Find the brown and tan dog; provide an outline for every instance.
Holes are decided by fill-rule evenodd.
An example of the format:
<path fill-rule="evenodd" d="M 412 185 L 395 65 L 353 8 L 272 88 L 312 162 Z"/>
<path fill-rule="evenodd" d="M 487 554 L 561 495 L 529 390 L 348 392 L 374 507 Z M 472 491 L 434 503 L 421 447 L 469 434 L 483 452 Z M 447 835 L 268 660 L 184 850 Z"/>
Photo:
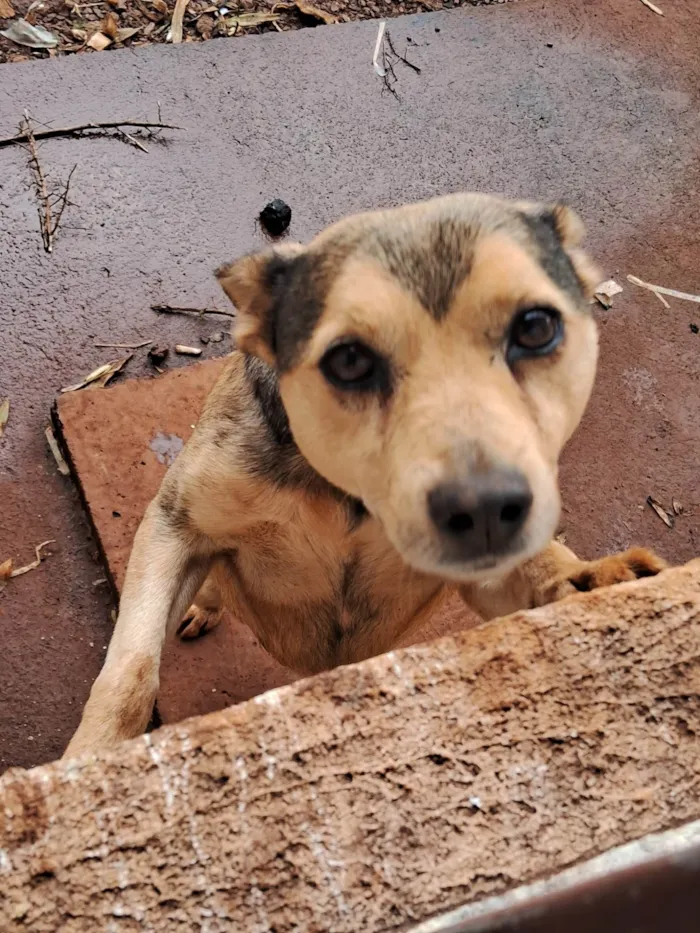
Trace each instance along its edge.
<path fill-rule="evenodd" d="M 552 539 L 560 510 L 556 464 L 588 401 L 596 368 L 597 334 L 588 304 L 596 274 L 579 249 L 582 227 L 570 209 L 465 194 L 345 219 L 305 246 L 287 246 L 244 258 L 217 272 L 222 285 L 238 310 L 234 351 L 185 450 L 169 470 L 137 533 L 123 591 L 120 613 L 103 667 L 66 755 L 110 746 L 146 729 L 156 695 L 162 646 L 190 605 L 186 635 L 216 624 L 221 606 L 235 611 L 279 662 L 307 674 L 386 651 L 417 628 L 450 589 L 458 588 L 467 603 L 488 618 L 559 599 L 569 593 L 658 573 L 665 563 L 642 548 L 587 564 Z"/>

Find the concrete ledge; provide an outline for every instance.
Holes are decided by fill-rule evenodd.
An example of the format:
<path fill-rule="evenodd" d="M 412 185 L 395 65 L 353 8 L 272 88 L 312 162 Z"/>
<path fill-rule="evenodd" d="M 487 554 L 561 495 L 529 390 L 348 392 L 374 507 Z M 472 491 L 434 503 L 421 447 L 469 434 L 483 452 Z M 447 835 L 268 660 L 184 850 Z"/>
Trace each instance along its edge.
<path fill-rule="evenodd" d="M 174 930 L 377 933 L 516 887 L 643 836 L 699 817 L 700 741 L 696 728 L 700 706 L 700 560 L 657 578 L 590 594 L 281 688 L 240 706 L 166 728 L 95 759 L 59 762 L 30 771 L 8 772 L 0 781 L 0 929 L 10 931 Z"/>

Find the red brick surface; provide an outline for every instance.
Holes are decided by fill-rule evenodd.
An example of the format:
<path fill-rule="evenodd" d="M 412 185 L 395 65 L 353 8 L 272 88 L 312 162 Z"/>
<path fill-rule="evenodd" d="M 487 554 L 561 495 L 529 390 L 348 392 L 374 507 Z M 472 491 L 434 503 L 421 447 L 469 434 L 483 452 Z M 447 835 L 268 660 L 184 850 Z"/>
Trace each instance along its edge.
<path fill-rule="evenodd" d="M 223 360 L 213 360 L 150 379 L 130 380 L 109 389 L 89 389 L 60 396 L 56 405 L 56 419 L 91 520 L 111 580 L 117 590 L 121 588 L 133 539 L 146 506 L 156 493 L 167 468 L 167 449 L 174 451 L 189 438 L 205 398 L 223 366 Z M 163 661 L 157 709 L 163 722 L 173 722 L 234 704 L 293 680 L 295 675 L 275 662 L 260 646 L 247 627 L 229 615 L 217 629 L 190 643 L 176 640 L 167 646 Z M 419 633 L 415 641 L 423 641 L 471 625 L 477 620 L 456 601 L 450 604 Z"/>

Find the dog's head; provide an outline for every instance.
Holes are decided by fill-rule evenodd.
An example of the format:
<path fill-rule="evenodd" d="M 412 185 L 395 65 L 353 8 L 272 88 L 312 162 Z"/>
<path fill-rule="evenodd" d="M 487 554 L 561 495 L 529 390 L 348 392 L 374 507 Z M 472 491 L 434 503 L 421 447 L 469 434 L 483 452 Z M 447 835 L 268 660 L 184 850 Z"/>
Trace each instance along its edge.
<path fill-rule="evenodd" d="M 296 443 L 312 467 L 336 487 L 362 500 L 407 562 L 418 569 L 456 580 L 473 580 L 503 572 L 546 547 L 560 515 L 556 460 L 581 417 L 592 387 L 597 359 L 597 333 L 588 305 L 596 274 L 578 248 L 583 226 L 568 207 L 509 202 L 483 195 L 453 195 L 421 204 L 351 217 L 327 229 L 307 246 L 289 245 L 246 257 L 218 271 L 219 281 L 239 311 L 234 333 L 240 350 L 260 357 L 277 370 L 282 398 Z"/>

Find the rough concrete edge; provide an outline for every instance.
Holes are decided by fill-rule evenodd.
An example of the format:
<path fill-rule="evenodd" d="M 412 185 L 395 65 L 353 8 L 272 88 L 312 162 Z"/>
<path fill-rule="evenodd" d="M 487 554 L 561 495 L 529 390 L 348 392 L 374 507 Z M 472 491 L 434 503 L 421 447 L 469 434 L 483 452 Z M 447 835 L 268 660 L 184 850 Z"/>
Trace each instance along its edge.
<path fill-rule="evenodd" d="M 582 887 L 613 875 L 621 876 L 657 862 L 668 861 L 680 866 L 695 870 L 700 869 L 700 820 L 675 829 L 650 835 L 624 845 L 616 847 L 595 858 L 567 869 L 551 877 L 518 887 L 504 894 L 482 900 L 440 915 L 411 928 L 407 933 L 484 933 L 509 911 L 526 910 L 531 914 L 546 909 L 543 899 L 558 895 L 574 895 Z"/>
<path fill-rule="evenodd" d="M 444 660 L 449 657 L 455 661 L 446 677 L 459 681 L 460 670 L 470 668 L 472 652 L 496 651 L 503 640 L 530 631 L 539 643 L 549 627 L 561 636 L 561 629 L 586 619 L 596 631 L 619 613 L 620 618 L 644 614 L 659 624 L 678 610 L 687 620 L 689 611 L 694 608 L 693 625 L 696 629 L 700 596 L 700 558 L 680 568 L 675 568 L 658 577 L 571 597 L 552 605 L 491 622 L 455 636 L 449 636 L 423 646 L 415 646 L 273 690 L 239 706 L 187 721 L 134 741 L 100 755 L 56 762 L 27 771 L 13 769 L 0 779 L 0 799 L 25 799 L 35 816 L 36 805 L 49 805 L 54 818 L 70 823 L 75 814 L 63 814 L 61 786 L 74 785 L 85 777 L 85 791 L 111 772 L 138 788 L 143 766 L 149 755 L 160 771 L 167 763 L 171 737 L 177 747 L 172 765 L 180 768 L 195 742 L 212 740 L 234 750 L 243 740 L 239 727 L 254 732 L 266 722 L 282 736 L 286 728 L 286 713 L 319 697 L 338 698 L 360 678 L 376 686 L 391 682 L 392 670 L 398 679 L 389 688 L 388 713 L 373 701 L 373 727 L 390 717 L 392 702 L 420 708 L 420 695 L 415 697 L 411 675 L 431 664 L 444 670 Z M 557 890 L 559 870 L 569 870 L 568 879 L 586 877 L 590 863 L 600 872 L 601 859 L 607 859 L 607 867 L 614 869 L 657 843 L 656 836 L 636 835 L 640 842 L 632 843 L 635 836 L 618 828 L 619 849 L 612 849 L 588 863 L 584 854 L 555 863 L 541 876 L 551 879 L 547 883 L 533 879 L 486 900 L 474 901 L 471 915 L 477 922 L 487 902 L 501 898 L 530 896 L 532 890 Z M 10 858 L 16 850 L 0 850 L 0 874 L 13 870 Z M 696 824 L 690 823 L 682 841 L 696 839 Z M 434 933 L 442 927 L 418 927 L 418 933 Z M 696 809 L 678 821 L 696 819 Z M 660 825 L 653 832 L 662 833 L 666 826 Z M 33 843 L 34 857 L 42 855 Z M 164 832 L 167 822 L 154 832 Z"/>
<path fill-rule="evenodd" d="M 214 729 L 236 728 L 233 721 L 229 724 L 226 718 L 234 709 L 238 719 L 257 706 L 281 708 L 287 700 L 300 694 L 307 694 L 311 686 L 336 688 L 343 671 L 365 671 L 372 673 L 378 662 L 388 663 L 396 669 L 403 660 L 430 658 L 434 648 L 442 649 L 439 654 L 449 647 L 456 656 L 473 639 L 481 640 L 487 629 L 500 629 L 507 621 L 531 620 L 536 622 L 567 614 L 569 608 L 575 613 L 588 607 L 592 617 L 602 615 L 601 598 L 605 599 L 605 610 L 619 602 L 621 606 L 630 592 L 644 595 L 644 591 L 668 580 L 686 579 L 700 585 L 700 556 L 682 566 L 671 568 L 659 575 L 567 597 L 555 603 L 492 620 L 453 635 L 444 636 L 432 641 L 406 647 L 354 664 L 346 665 L 272 689 L 238 705 L 161 727 L 158 733 L 167 734 L 184 726 L 194 730 L 201 724 L 208 733 Z M 30 769 L 11 769 L 0 777 L 0 796 L 5 779 L 11 775 L 14 781 L 19 773 L 38 776 L 40 781 L 49 770 L 63 772 L 69 782 L 75 781 L 75 766 L 99 761 L 121 763 L 123 754 L 109 750 L 96 755 L 87 755 L 73 759 L 61 759 Z M 144 736 L 121 744 L 121 746 L 136 745 Z"/>

